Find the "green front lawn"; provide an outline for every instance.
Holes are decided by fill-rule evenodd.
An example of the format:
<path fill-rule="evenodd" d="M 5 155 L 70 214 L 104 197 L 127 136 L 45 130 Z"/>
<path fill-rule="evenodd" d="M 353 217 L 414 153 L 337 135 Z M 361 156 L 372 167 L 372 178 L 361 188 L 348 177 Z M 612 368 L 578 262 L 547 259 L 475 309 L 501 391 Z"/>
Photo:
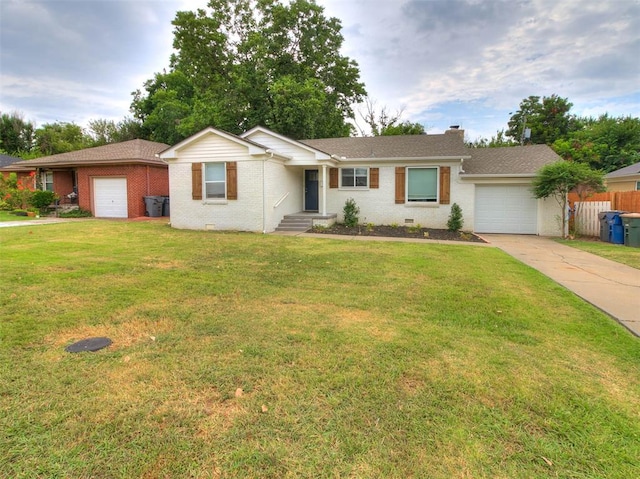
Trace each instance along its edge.
<path fill-rule="evenodd" d="M 0 477 L 98 477 L 102 478 L 179 477 L 536 478 L 627 478 L 640 476 L 640 341 L 611 319 L 556 284 L 497 249 L 468 246 L 355 241 L 173 230 L 156 222 L 91 221 L 30 228 L 3 228 L 0 240 Z M 109 336 L 114 344 L 98 353 L 67 354 L 64 349 L 69 343 L 92 336 Z"/>
<path fill-rule="evenodd" d="M 557 240 L 561 243 L 620 263 L 625 264 L 634 268 L 640 269 L 640 248 L 626 246 L 592 240 Z"/>
<path fill-rule="evenodd" d="M 17 221 L 27 221 L 35 219 L 35 217 L 23 216 L 18 216 L 9 211 L 1 210 L 0 211 L 0 222 Z"/>

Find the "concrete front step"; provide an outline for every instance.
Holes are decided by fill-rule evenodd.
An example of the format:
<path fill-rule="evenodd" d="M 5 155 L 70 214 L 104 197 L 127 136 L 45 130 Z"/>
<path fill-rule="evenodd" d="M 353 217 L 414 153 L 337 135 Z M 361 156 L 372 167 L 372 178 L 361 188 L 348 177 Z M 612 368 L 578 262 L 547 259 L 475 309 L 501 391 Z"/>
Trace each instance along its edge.
<path fill-rule="evenodd" d="M 298 231 L 303 232 L 308 230 L 312 228 L 313 223 L 311 219 L 306 218 L 292 217 L 285 217 L 281 222 L 276 229 L 276 231 Z"/>

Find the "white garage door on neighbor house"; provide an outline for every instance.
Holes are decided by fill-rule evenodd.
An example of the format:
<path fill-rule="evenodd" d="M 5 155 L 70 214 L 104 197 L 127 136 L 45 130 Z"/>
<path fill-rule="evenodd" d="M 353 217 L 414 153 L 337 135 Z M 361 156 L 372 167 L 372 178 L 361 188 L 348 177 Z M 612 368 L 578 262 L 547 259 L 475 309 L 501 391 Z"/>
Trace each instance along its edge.
<path fill-rule="evenodd" d="M 94 196 L 94 214 L 97 217 L 114 218 L 128 218 L 127 178 L 93 178 Z"/>
<path fill-rule="evenodd" d="M 480 233 L 537 234 L 537 199 L 533 198 L 529 185 L 475 185 L 475 218 L 474 231 Z"/>

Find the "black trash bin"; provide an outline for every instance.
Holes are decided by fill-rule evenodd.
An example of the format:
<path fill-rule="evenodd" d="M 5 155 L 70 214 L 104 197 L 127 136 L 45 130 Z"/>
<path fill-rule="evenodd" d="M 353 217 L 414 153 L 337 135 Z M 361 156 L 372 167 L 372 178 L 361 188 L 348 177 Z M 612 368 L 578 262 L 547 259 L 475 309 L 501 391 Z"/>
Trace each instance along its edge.
<path fill-rule="evenodd" d="M 164 200 L 162 196 L 144 196 L 145 206 L 146 210 L 145 215 L 151 217 L 161 217 L 163 212 L 163 208 Z"/>
<path fill-rule="evenodd" d="M 609 242 L 609 226 L 607 220 L 607 213 L 610 213 L 608 212 L 599 212 L 598 215 L 600 223 L 600 240 L 604 242 Z"/>
<path fill-rule="evenodd" d="M 170 217 L 170 200 L 169 196 L 163 196 L 163 211 L 162 216 Z"/>

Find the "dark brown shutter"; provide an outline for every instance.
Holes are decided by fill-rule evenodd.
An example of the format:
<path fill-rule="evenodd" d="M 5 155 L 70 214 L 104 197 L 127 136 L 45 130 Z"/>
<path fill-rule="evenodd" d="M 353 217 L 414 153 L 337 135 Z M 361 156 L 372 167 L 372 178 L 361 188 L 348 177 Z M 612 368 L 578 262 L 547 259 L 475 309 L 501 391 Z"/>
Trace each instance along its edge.
<path fill-rule="evenodd" d="M 395 172 L 395 204 L 401 204 L 405 202 L 405 167 L 396 167 Z"/>
<path fill-rule="evenodd" d="M 237 162 L 227 162 L 226 165 L 227 194 L 227 200 L 237 200 L 237 194 L 238 196 L 237 187 Z"/>
<path fill-rule="evenodd" d="M 379 168 L 370 168 L 369 173 L 370 171 L 370 188 L 375 189 L 379 188 Z"/>
<path fill-rule="evenodd" d="M 329 171 L 329 188 L 338 188 L 339 184 L 339 169 L 337 168 L 330 168 Z"/>
<path fill-rule="evenodd" d="M 202 200 L 202 191 L 203 187 L 202 180 L 202 163 L 192 163 L 192 200 Z"/>
<path fill-rule="evenodd" d="M 440 167 L 440 204 L 450 204 L 450 167 Z"/>

